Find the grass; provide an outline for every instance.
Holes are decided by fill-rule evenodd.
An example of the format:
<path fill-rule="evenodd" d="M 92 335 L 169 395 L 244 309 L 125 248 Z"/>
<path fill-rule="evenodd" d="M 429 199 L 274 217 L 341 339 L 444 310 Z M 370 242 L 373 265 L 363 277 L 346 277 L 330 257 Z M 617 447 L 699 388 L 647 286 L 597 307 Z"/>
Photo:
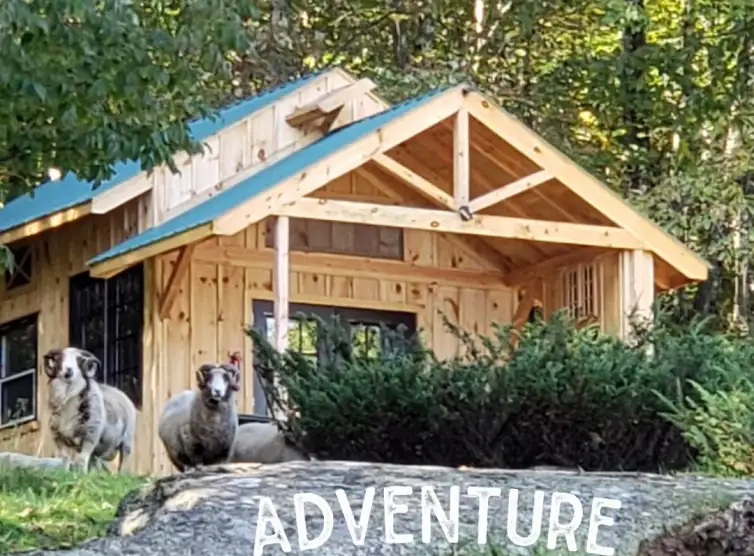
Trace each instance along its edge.
<path fill-rule="evenodd" d="M 59 470 L 17 469 L 0 469 L 0 553 L 38 548 L 52 549 L 69 547 L 92 537 L 103 535 L 116 510 L 121 499 L 129 492 L 145 483 L 146 478 L 101 472 L 85 475 Z"/>

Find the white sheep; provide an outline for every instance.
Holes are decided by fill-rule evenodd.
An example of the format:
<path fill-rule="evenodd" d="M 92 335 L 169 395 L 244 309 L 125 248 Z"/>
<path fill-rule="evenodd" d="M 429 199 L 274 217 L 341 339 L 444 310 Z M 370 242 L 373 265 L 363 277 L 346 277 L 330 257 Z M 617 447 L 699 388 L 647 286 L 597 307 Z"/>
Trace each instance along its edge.
<path fill-rule="evenodd" d="M 107 418 L 100 440 L 93 454 L 97 465 L 102 468 L 107 469 L 105 461 L 110 462 L 118 455 L 120 456 L 117 471 L 121 472 L 127 459 L 133 451 L 137 416 L 137 410 L 130 398 L 121 389 L 105 384 L 100 384 Z"/>
<path fill-rule="evenodd" d="M 56 448 L 62 454 L 65 468 L 76 467 L 88 472 L 92 455 L 99 442 L 106 423 L 106 411 L 101 388 L 95 379 L 98 366 L 98 359 L 88 351 L 67 347 L 62 349 L 53 349 L 44 354 L 44 369 L 50 381 L 50 396 L 47 403 L 50 413 L 49 425 Z"/>
<path fill-rule="evenodd" d="M 105 461 L 111 461 L 120 453 L 118 472 L 122 471 L 125 461 L 133 450 L 137 411 L 133 403 L 124 392 L 113 386 L 98 383 L 94 378 L 102 363 L 91 352 L 74 347 L 68 347 L 49 351 L 45 356 L 45 371 L 50 378 L 51 390 L 49 405 L 51 412 L 50 425 L 56 445 L 63 454 L 72 449 L 79 453 L 78 464 L 87 470 L 91 467 L 107 469 Z M 66 454 L 66 462 L 71 460 Z M 91 442 L 96 443 L 92 449 Z"/>
<path fill-rule="evenodd" d="M 309 460 L 296 449 L 288 444 L 285 437 L 276 424 L 272 423 L 249 423 L 239 426 L 229 460 L 234 463 L 252 463 L 271 464 L 292 461 Z"/>
<path fill-rule="evenodd" d="M 192 468 L 226 462 L 235 438 L 238 425 L 238 418 L 236 406 L 236 393 L 240 388 L 240 372 L 237 366 L 230 364 L 203 364 L 196 373 L 197 390 L 186 390 L 175 395 L 166 404 L 161 414 L 158 427 L 158 434 L 165 447 L 171 463 L 181 472 Z"/>

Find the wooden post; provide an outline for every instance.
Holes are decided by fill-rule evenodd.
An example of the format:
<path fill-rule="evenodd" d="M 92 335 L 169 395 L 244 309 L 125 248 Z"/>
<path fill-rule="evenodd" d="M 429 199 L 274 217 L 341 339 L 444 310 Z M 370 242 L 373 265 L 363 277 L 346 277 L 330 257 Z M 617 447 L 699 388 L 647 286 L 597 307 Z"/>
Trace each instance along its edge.
<path fill-rule="evenodd" d="M 453 160 L 454 178 L 453 187 L 456 206 L 464 220 L 470 219 L 471 215 L 468 209 L 470 191 L 469 176 L 470 170 L 469 129 L 469 116 L 467 108 L 462 106 L 455 115 L 453 137 L 454 151 Z"/>
<path fill-rule="evenodd" d="M 289 279 L 290 275 L 289 258 L 289 244 L 290 232 L 289 217 L 285 216 L 276 217 L 275 234 L 274 292 L 274 325 L 275 329 L 274 344 L 279 353 L 285 351 L 288 346 L 289 296 Z M 275 385 L 282 401 L 287 395 L 279 385 L 277 377 L 275 377 Z M 286 419 L 285 411 L 279 412 L 274 416 L 282 421 Z"/>
<path fill-rule="evenodd" d="M 274 276 L 274 314 L 275 336 L 274 341 L 276 349 L 282 352 L 287 348 L 288 340 L 289 281 L 289 216 L 277 216 L 275 230 L 275 253 Z"/>
<path fill-rule="evenodd" d="M 622 251 L 620 256 L 621 300 L 622 323 L 621 330 L 622 337 L 628 341 L 633 340 L 630 320 L 632 313 L 640 324 L 650 324 L 653 316 L 652 307 L 654 300 L 654 262 L 652 254 L 643 250 Z"/>

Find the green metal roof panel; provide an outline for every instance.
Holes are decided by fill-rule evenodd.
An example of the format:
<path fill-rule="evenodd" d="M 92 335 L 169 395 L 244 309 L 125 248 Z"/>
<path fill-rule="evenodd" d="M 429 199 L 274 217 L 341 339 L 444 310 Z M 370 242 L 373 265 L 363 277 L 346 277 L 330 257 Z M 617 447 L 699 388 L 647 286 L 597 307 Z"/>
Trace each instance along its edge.
<path fill-rule="evenodd" d="M 450 87 L 442 87 L 422 96 L 413 98 L 366 118 L 356 121 L 336 130 L 273 164 L 234 186 L 166 222 L 130 238 L 90 259 L 87 264 L 96 264 L 163 240 L 211 222 L 237 206 L 333 154 L 371 132 L 408 113 L 445 91 Z"/>
<path fill-rule="evenodd" d="M 34 192 L 15 198 L 0 209 L 0 233 L 91 200 L 94 196 L 130 179 L 142 172 L 142 166 L 136 161 L 119 161 L 114 166 L 114 175 L 95 189 L 92 182 L 79 179 L 72 173 L 68 173 L 59 180 L 48 182 L 36 188 Z M 234 124 L 290 93 L 324 73 L 320 71 L 270 89 L 221 109 L 215 116 L 193 121 L 189 125 L 190 134 L 198 141 L 203 141 L 221 130 Z"/>

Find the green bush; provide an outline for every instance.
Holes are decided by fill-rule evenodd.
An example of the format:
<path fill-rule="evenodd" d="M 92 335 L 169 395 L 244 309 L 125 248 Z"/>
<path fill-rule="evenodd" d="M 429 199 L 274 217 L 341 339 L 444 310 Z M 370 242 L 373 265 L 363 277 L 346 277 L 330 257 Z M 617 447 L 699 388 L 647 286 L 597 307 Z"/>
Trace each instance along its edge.
<path fill-rule="evenodd" d="M 729 390 L 711 392 L 692 381 L 692 385 L 697 392 L 697 399 L 689 397 L 681 403 L 674 403 L 669 400 L 665 400 L 669 410 L 662 414 L 681 430 L 685 439 L 698 453 L 696 464 L 698 470 L 717 475 L 734 476 L 748 476 L 754 474 L 754 386 L 749 380 L 744 380 L 736 387 Z"/>
<path fill-rule="evenodd" d="M 256 331 L 249 330 L 257 350 L 255 361 L 271 405 L 277 404 L 270 380 L 276 374 L 298 414 L 281 427 L 296 444 L 319 458 L 459 466 L 524 468 L 536 465 L 579 466 L 588 470 L 657 470 L 686 468 L 704 449 L 688 430 L 690 404 L 703 402 L 699 387 L 714 392 L 726 392 L 741 385 L 753 350 L 742 341 L 710 330 L 708 322 L 697 320 L 684 326 L 674 325 L 658 314 L 656 324 L 650 331 L 638 331 L 639 343 L 635 348 L 592 327 L 577 328 L 560 312 L 548 320 L 526 325 L 515 348 L 511 343 L 511 327 L 500 325 L 492 336 L 471 335 L 445 323 L 465 347 L 466 355 L 440 361 L 416 339 L 385 331 L 395 348 L 381 360 L 366 360 L 354 355 L 340 328 L 319 320 L 320 342 L 329 358 L 318 365 L 293 351 L 280 354 Z"/>

